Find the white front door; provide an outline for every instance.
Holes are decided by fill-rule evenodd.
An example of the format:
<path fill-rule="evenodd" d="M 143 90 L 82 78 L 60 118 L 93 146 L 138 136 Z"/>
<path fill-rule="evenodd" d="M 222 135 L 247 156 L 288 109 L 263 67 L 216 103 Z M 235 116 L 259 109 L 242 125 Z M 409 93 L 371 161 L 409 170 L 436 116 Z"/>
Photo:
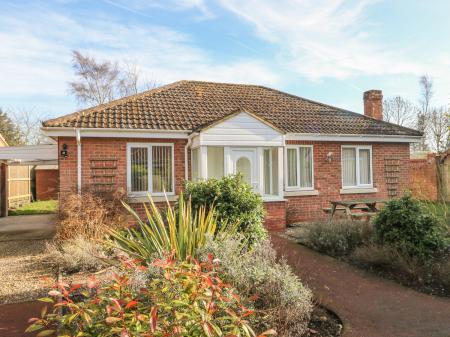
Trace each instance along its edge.
<path fill-rule="evenodd" d="M 241 173 L 243 177 L 244 181 L 250 184 L 255 191 L 258 187 L 258 176 L 257 172 L 256 159 L 256 149 L 240 148 L 232 148 L 231 151 L 232 171 L 234 174 Z"/>

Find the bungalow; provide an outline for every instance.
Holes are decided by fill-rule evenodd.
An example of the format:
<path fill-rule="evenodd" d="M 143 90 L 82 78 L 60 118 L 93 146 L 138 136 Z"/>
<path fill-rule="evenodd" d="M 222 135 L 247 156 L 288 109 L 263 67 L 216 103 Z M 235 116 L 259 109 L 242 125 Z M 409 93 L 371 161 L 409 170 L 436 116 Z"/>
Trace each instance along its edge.
<path fill-rule="evenodd" d="M 382 121 L 382 93 L 378 89 L 364 92 L 364 115 L 309 100 L 262 86 L 191 81 L 180 81 L 155 89 L 44 122 L 43 129 L 47 135 L 57 140 L 59 157 L 60 198 L 69 193 L 87 191 L 109 193 L 121 189 L 127 192 L 127 200 L 139 210 L 147 192 L 151 193 L 157 201 L 163 201 L 165 190 L 170 200 L 175 200 L 182 190 L 185 179 L 217 178 L 239 171 L 255 191 L 263 196 L 267 212 L 266 226 L 271 229 L 285 228 L 286 224 L 323 217 L 322 207 L 327 207 L 331 199 L 384 198 L 398 196 L 408 188 L 410 143 L 419 141 L 421 132 Z"/>

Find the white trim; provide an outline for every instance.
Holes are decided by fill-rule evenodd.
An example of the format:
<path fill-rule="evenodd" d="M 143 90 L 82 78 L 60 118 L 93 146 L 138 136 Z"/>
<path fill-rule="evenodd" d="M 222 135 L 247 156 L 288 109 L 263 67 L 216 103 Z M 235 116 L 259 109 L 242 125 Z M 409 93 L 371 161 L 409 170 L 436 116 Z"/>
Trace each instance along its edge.
<path fill-rule="evenodd" d="M 330 134 L 288 133 L 286 136 L 286 140 L 314 141 L 336 141 L 341 142 L 345 141 L 354 142 L 372 142 L 405 143 L 413 143 L 420 142 L 423 137 L 419 136 L 411 136 L 389 135 L 378 135 L 360 134 L 362 135 L 354 134 Z"/>
<path fill-rule="evenodd" d="M 81 141 L 81 137 L 80 130 L 76 129 L 77 152 L 77 191 L 80 196 L 82 189 L 82 171 L 81 173 L 82 168 L 82 164 L 81 159 L 82 161 Z"/>
<path fill-rule="evenodd" d="M 314 145 L 286 145 L 285 148 L 285 154 L 284 167 L 285 165 L 284 173 L 286 178 L 284 186 L 286 191 L 314 191 L 315 182 L 314 175 Z M 300 184 L 301 179 L 300 174 L 300 148 L 311 148 L 311 161 L 312 185 L 309 187 L 301 187 Z M 288 177 L 287 150 L 289 149 L 295 149 L 297 154 L 297 161 L 296 165 L 297 173 L 297 186 L 288 186 Z"/>
<path fill-rule="evenodd" d="M 179 197 L 178 195 L 171 195 L 163 196 L 155 195 L 151 194 L 151 197 L 154 202 L 165 202 L 166 200 L 170 202 L 173 201 L 177 201 Z M 130 196 L 126 199 L 127 203 L 144 203 L 149 202 L 149 200 L 148 196 Z"/>
<path fill-rule="evenodd" d="M 157 143 L 149 142 L 145 143 L 129 142 L 127 145 L 127 195 L 131 197 L 144 197 L 149 193 L 153 196 L 171 196 L 175 195 L 175 168 L 174 147 L 174 143 Z M 152 181 L 152 163 L 153 165 L 152 150 L 151 152 L 153 146 L 162 146 L 171 147 L 172 165 L 172 192 L 153 192 L 152 189 L 153 188 Z M 148 157 L 148 191 L 131 191 L 131 148 L 146 148 Z"/>
<path fill-rule="evenodd" d="M 375 193 L 379 192 L 377 188 L 342 188 L 344 189 L 340 189 L 340 194 L 362 194 Z"/>
<path fill-rule="evenodd" d="M 83 137 L 115 138 L 147 138 L 188 139 L 190 131 L 164 130 L 136 129 L 95 128 L 78 128 Z M 62 128 L 42 127 L 41 129 L 46 136 L 53 137 L 62 137 L 66 136 L 69 137 L 73 136 L 73 128 Z"/>
<path fill-rule="evenodd" d="M 341 145 L 341 183 L 342 189 L 350 189 L 373 188 L 373 164 L 372 145 Z M 343 167 L 343 148 L 355 149 L 356 180 L 357 184 L 354 186 L 344 186 Z M 360 167 L 359 160 L 360 162 L 359 153 L 360 150 L 369 150 L 370 158 L 370 174 L 371 184 L 360 184 Z"/>
<path fill-rule="evenodd" d="M 319 191 L 317 190 L 298 190 L 296 191 L 285 191 L 284 195 L 285 197 L 302 196 L 315 196 L 319 195 Z"/>

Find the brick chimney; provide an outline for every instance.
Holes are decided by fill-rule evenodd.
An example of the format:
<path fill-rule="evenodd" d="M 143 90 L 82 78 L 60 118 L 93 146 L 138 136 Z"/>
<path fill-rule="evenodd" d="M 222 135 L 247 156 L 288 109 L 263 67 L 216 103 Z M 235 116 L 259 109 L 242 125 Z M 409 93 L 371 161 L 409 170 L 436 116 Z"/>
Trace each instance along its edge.
<path fill-rule="evenodd" d="M 364 115 L 365 115 L 372 118 L 380 120 L 383 120 L 383 108 L 382 101 L 383 97 L 382 92 L 381 90 L 371 90 L 364 92 Z"/>

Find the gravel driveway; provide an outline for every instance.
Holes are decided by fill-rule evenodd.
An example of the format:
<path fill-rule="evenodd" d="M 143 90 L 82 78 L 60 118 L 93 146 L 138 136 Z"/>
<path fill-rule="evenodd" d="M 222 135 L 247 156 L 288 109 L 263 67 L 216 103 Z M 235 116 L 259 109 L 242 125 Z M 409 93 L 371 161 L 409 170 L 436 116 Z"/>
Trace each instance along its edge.
<path fill-rule="evenodd" d="M 39 297 L 45 293 L 49 285 L 54 282 L 54 275 L 46 261 L 45 245 L 46 240 L 24 240 L 20 241 L 16 241 L 0 242 L 0 285 L 0 304 L 13 303 Z"/>

